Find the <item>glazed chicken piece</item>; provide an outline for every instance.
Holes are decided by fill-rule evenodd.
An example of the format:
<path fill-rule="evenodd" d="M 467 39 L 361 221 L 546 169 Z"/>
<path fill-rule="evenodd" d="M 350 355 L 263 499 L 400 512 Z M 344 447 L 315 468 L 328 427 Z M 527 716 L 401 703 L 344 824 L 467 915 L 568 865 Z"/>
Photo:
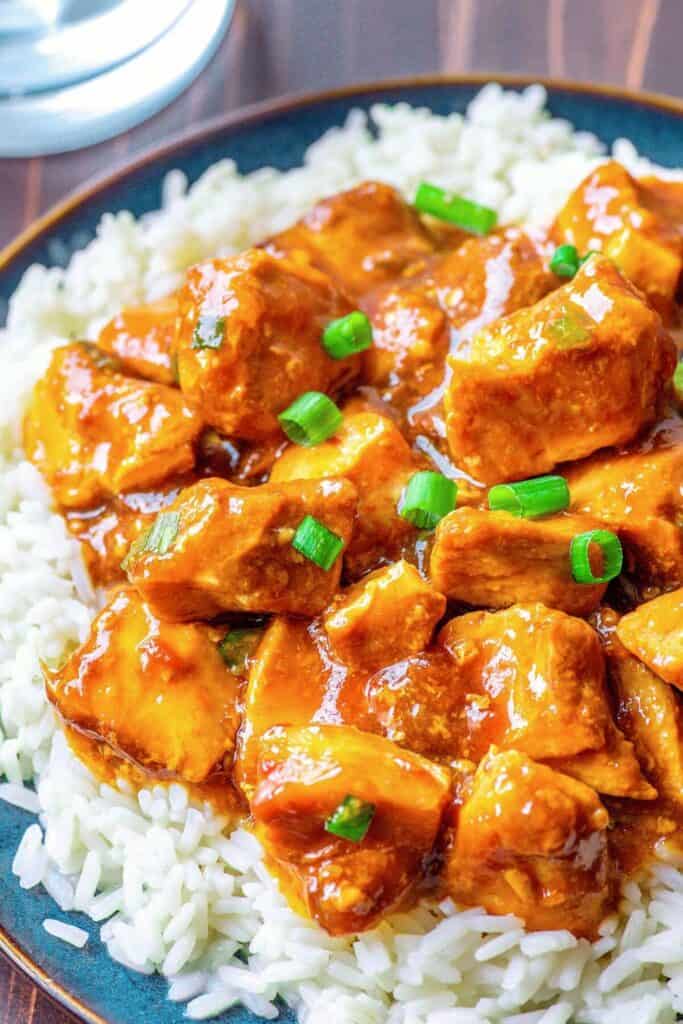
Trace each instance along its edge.
<path fill-rule="evenodd" d="M 177 295 L 173 294 L 143 306 L 126 308 L 108 323 L 102 330 L 97 340 L 98 348 L 116 357 L 125 373 L 170 385 L 177 384 L 173 353 L 178 307 Z"/>
<path fill-rule="evenodd" d="M 683 585 L 683 419 L 673 418 L 664 421 L 633 445 L 623 450 L 599 452 L 589 459 L 564 468 L 570 489 L 572 510 L 594 516 L 619 535 L 625 552 L 625 571 L 630 574 L 642 598 L 652 597 L 661 590 Z"/>
<path fill-rule="evenodd" d="M 256 765 L 260 738 L 275 725 L 305 726 L 316 720 L 316 715 L 323 703 L 331 674 L 331 666 L 317 644 L 309 623 L 304 620 L 284 617 L 275 617 L 266 629 L 252 662 L 244 702 L 243 724 L 239 734 L 236 761 L 236 777 L 243 792 L 250 798 L 256 782 Z"/>
<path fill-rule="evenodd" d="M 323 331 L 330 322 L 348 313 L 353 307 L 328 277 L 306 263 L 279 259 L 262 250 L 252 249 L 232 258 L 208 260 L 189 269 L 179 299 L 180 315 L 177 339 L 178 374 L 182 391 L 201 406 L 205 420 L 218 431 L 240 440 L 261 441 L 280 433 L 277 416 L 305 391 L 335 392 L 358 373 L 359 356 L 337 360 L 329 357 L 322 344 Z"/>
<path fill-rule="evenodd" d="M 638 179 L 637 184 L 640 196 L 645 207 L 666 223 L 671 230 L 683 238 L 683 182 L 679 179 L 663 179 L 647 176 Z"/>
<path fill-rule="evenodd" d="M 607 698 L 603 657 L 596 633 L 583 621 L 539 604 L 519 605 L 497 613 L 475 612 L 450 620 L 441 631 L 437 648 L 393 664 L 376 673 L 366 684 L 366 699 L 378 731 L 422 754 L 448 762 L 463 758 L 478 763 L 492 745 L 517 749 L 611 795 L 651 800 L 657 794 L 642 776 L 631 747 L 614 726 Z"/>
<path fill-rule="evenodd" d="M 617 725 L 633 746 L 644 772 L 661 797 L 683 807 L 683 707 L 675 689 L 656 675 L 641 661 L 628 652 L 617 636 L 618 613 L 609 608 L 602 608 L 598 616 L 597 626 L 607 661 L 608 673 L 615 699 Z"/>
<path fill-rule="evenodd" d="M 122 564 L 133 542 L 146 530 L 150 529 L 158 513 L 167 508 L 177 497 L 183 487 L 188 486 L 195 480 L 191 477 L 175 478 L 162 484 L 155 491 L 144 491 L 118 495 L 99 506 L 87 509 L 73 509 L 65 511 L 65 520 L 69 530 L 81 543 L 82 554 L 91 579 L 98 586 L 108 586 L 126 579 Z"/>
<path fill-rule="evenodd" d="M 672 319 L 677 286 L 683 269 L 683 238 L 669 220 L 662 218 L 656 210 L 661 203 L 617 162 L 609 161 L 598 167 L 578 187 L 559 214 L 553 228 L 553 235 L 558 241 L 575 245 L 582 255 L 589 251 L 599 250 L 616 262 L 624 275 L 644 293 L 651 304 L 668 322 Z"/>
<path fill-rule="evenodd" d="M 23 442 L 28 456 L 46 478 L 58 503 L 65 508 L 81 508 L 94 505 L 117 493 L 151 488 L 173 476 L 190 471 L 195 463 L 195 443 L 202 426 L 196 408 L 175 389 L 160 384 L 124 377 L 108 357 L 88 343 L 74 343 L 55 350 L 48 370 L 36 385 L 24 419 Z"/>
<path fill-rule="evenodd" d="M 279 617 L 274 619 L 266 630 L 251 667 L 245 699 L 244 722 L 240 737 L 237 770 L 240 783 L 247 793 L 253 787 L 257 740 L 271 727 L 277 725 L 306 725 L 312 721 L 351 724 L 364 729 L 367 725 L 367 703 L 363 689 L 367 677 L 379 666 L 409 655 L 427 646 L 445 609 L 445 600 L 407 562 L 401 561 L 376 571 L 338 594 L 321 618 L 310 623 Z"/>
<path fill-rule="evenodd" d="M 344 477 L 354 484 L 358 492 L 358 513 L 350 543 L 344 555 L 345 571 L 352 580 L 388 561 L 405 555 L 414 557 L 420 533 L 399 515 L 397 509 L 403 490 L 415 472 L 425 467 L 412 451 L 397 426 L 387 417 L 368 411 L 347 415 L 333 438 L 312 448 L 290 445 L 274 465 L 270 479 L 274 483 L 307 479 L 322 479 L 330 477 Z"/>
<path fill-rule="evenodd" d="M 604 664 L 598 638 L 584 621 L 538 604 L 516 606 L 496 613 L 474 612 L 451 619 L 442 629 L 438 641 L 455 661 L 462 676 L 461 689 L 466 693 L 478 693 L 488 698 L 486 705 L 495 715 L 495 720 L 482 729 L 472 722 L 471 746 L 458 755 L 478 762 L 491 744 L 517 749 L 536 759 L 567 756 L 603 747 L 610 718 L 604 687 Z"/>
<path fill-rule="evenodd" d="M 251 804 L 256 830 L 294 908 L 311 916 L 331 935 L 345 934 L 368 929 L 421 879 L 426 861 L 434 845 L 450 791 L 449 774 L 427 760 L 401 750 L 383 738 L 341 726 L 314 726 L 306 728 L 273 728 L 260 741 L 257 786 Z M 352 802 L 372 819 L 361 838 L 352 839 L 329 832 L 331 817 L 340 806 Z"/>
<path fill-rule="evenodd" d="M 204 782 L 213 776 L 230 774 L 239 719 L 237 677 L 227 670 L 210 629 L 200 624 L 173 625 L 160 621 L 131 589 L 118 590 L 94 621 L 88 638 L 57 672 L 46 671 L 47 694 L 65 722 L 77 732 L 106 744 L 117 757 L 133 762 L 147 772 L 192 783 Z"/>
<path fill-rule="evenodd" d="M 671 338 L 663 331 L 660 318 L 607 259 L 593 255 L 570 282 L 533 306 L 503 318 L 474 335 L 467 352 L 450 357 L 452 376 L 445 398 L 449 449 L 456 463 L 477 479 L 488 483 L 521 479 L 549 471 L 558 461 L 578 459 L 604 446 L 627 442 L 656 417 L 660 396 L 675 367 L 675 349 Z"/>
<path fill-rule="evenodd" d="M 378 570 L 338 595 L 323 615 L 323 626 L 334 652 L 346 664 L 368 671 L 423 650 L 429 643 L 436 625 L 446 611 L 446 598 L 423 579 L 414 567 L 402 560 Z"/>
<path fill-rule="evenodd" d="M 457 249 L 435 256 L 419 274 L 386 284 L 364 300 L 373 323 L 373 346 L 364 355 L 364 378 L 379 390 L 382 397 L 403 412 L 410 435 L 424 434 L 433 438 L 445 439 L 443 397 L 447 381 L 446 356 L 456 352 L 479 329 L 499 317 L 536 302 L 558 284 L 557 279 L 548 269 L 548 255 L 541 239 L 515 228 L 509 228 L 482 238 L 470 238 Z"/>
<path fill-rule="evenodd" d="M 617 627 L 618 638 L 626 648 L 666 682 L 683 691 L 683 586 L 641 605 L 621 619 Z"/>
<path fill-rule="evenodd" d="M 298 223 L 274 237 L 267 243 L 269 250 L 275 253 L 308 258 L 313 264 L 329 274 L 355 302 L 373 288 L 396 277 L 435 252 L 435 242 L 413 209 L 394 188 L 384 183 L 367 181 L 351 189 L 322 200 Z"/>
<path fill-rule="evenodd" d="M 498 752 L 494 749 L 483 759 L 456 815 L 445 853 L 444 879 L 452 899 L 467 905 L 482 905 L 489 913 L 518 915 L 530 930 L 568 928 L 576 935 L 594 937 L 606 910 L 609 897 L 609 857 L 606 838 L 609 815 L 593 789 L 534 761 L 519 751 Z"/>
<path fill-rule="evenodd" d="M 223 612 L 278 613 L 311 616 L 323 610 L 337 591 L 341 570 L 341 556 L 326 570 L 298 551 L 292 543 L 303 520 L 309 515 L 338 537 L 345 547 L 350 537 L 356 505 L 356 489 L 345 479 L 240 487 L 218 478 L 207 478 L 182 491 L 174 503 L 158 516 L 151 531 L 132 545 L 125 564 L 129 579 L 158 616 L 174 622 L 213 618 Z"/>
<path fill-rule="evenodd" d="M 518 603 L 538 601 L 573 615 L 584 616 L 595 610 L 600 603 L 607 585 L 586 585 L 573 582 L 569 552 L 572 537 L 600 525 L 591 517 L 563 514 L 540 520 L 524 519 L 503 511 L 494 512 L 471 508 L 459 508 L 442 519 L 437 528 L 430 559 L 430 575 L 435 587 L 450 598 L 476 607 L 503 608 Z"/>
<path fill-rule="evenodd" d="M 399 745 L 437 762 L 449 765 L 465 757 L 473 760 L 489 747 L 484 740 L 476 747 L 471 741 L 471 732 L 481 736 L 485 729 L 497 736 L 495 713 L 486 694 L 468 692 L 457 664 L 443 648 L 437 647 L 394 661 L 376 672 L 365 684 L 364 693 L 366 707 L 363 725 L 367 730 L 379 733 Z"/>

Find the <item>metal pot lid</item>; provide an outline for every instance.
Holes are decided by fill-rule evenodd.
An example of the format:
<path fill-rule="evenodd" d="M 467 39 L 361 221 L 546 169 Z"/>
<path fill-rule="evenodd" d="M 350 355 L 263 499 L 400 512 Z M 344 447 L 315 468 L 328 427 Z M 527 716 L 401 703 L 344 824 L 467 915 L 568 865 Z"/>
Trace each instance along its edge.
<path fill-rule="evenodd" d="M 132 127 L 162 109 L 192 82 L 213 56 L 228 27 L 235 0 L 120 0 L 92 17 L 74 21 L 64 20 L 51 24 L 30 18 L 30 8 L 22 21 L 19 17 L 21 5 L 0 0 L 0 157 L 25 157 L 70 151 L 100 142 Z M 48 0 L 58 6 L 61 0 Z"/>

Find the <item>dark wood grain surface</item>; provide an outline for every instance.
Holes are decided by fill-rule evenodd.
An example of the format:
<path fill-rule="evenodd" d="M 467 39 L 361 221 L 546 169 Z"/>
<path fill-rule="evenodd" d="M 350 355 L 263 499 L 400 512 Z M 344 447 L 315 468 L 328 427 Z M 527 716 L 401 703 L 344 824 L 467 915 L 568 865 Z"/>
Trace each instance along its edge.
<path fill-rule="evenodd" d="M 153 119 L 117 139 L 78 153 L 44 159 L 0 161 L 0 247 L 44 210 L 91 177 L 104 172 L 164 138 L 209 117 L 269 97 L 377 79 L 429 72 L 515 72 L 566 77 L 652 90 L 683 96 L 683 63 L 679 57 L 683 31 L 683 0 L 370 0 L 241 0 L 229 33 L 212 63 L 186 93 Z M 71 1019 L 0 959 L 0 1024 L 64 1024 Z"/>

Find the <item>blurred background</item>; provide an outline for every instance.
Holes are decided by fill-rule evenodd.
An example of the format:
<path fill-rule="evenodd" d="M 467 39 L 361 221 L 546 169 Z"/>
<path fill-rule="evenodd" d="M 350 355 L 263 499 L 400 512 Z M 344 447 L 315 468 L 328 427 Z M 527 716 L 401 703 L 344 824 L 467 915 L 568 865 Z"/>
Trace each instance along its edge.
<path fill-rule="evenodd" d="M 105 172 L 157 142 L 202 121 L 250 103 L 287 94 L 385 78 L 437 72 L 511 72 L 574 78 L 683 95 L 683 65 L 679 57 L 683 28 L 683 0 L 370 0 L 0 0 L 0 154 L 41 147 L 79 146 L 65 155 L 0 158 L 0 246 L 4 245 L 41 212 L 88 179 Z M 84 16 L 99 15 L 100 35 L 80 36 Z M 109 141 L 85 146 L 87 140 L 118 131 Z M 20 59 L 27 45 L 34 45 L 33 60 Z M 50 75 L 59 88 L 49 92 Z M 21 34 L 24 50 L 16 47 Z"/>

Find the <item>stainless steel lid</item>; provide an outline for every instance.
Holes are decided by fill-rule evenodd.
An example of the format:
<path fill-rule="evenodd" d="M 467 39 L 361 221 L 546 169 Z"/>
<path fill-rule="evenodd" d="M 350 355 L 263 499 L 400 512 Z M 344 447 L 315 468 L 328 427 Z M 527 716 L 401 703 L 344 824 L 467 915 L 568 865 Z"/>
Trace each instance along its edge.
<path fill-rule="evenodd" d="M 213 56 L 229 24 L 235 0 L 0 0 L 0 157 L 26 157 L 78 149 L 109 138 L 150 117 L 186 88 Z"/>

